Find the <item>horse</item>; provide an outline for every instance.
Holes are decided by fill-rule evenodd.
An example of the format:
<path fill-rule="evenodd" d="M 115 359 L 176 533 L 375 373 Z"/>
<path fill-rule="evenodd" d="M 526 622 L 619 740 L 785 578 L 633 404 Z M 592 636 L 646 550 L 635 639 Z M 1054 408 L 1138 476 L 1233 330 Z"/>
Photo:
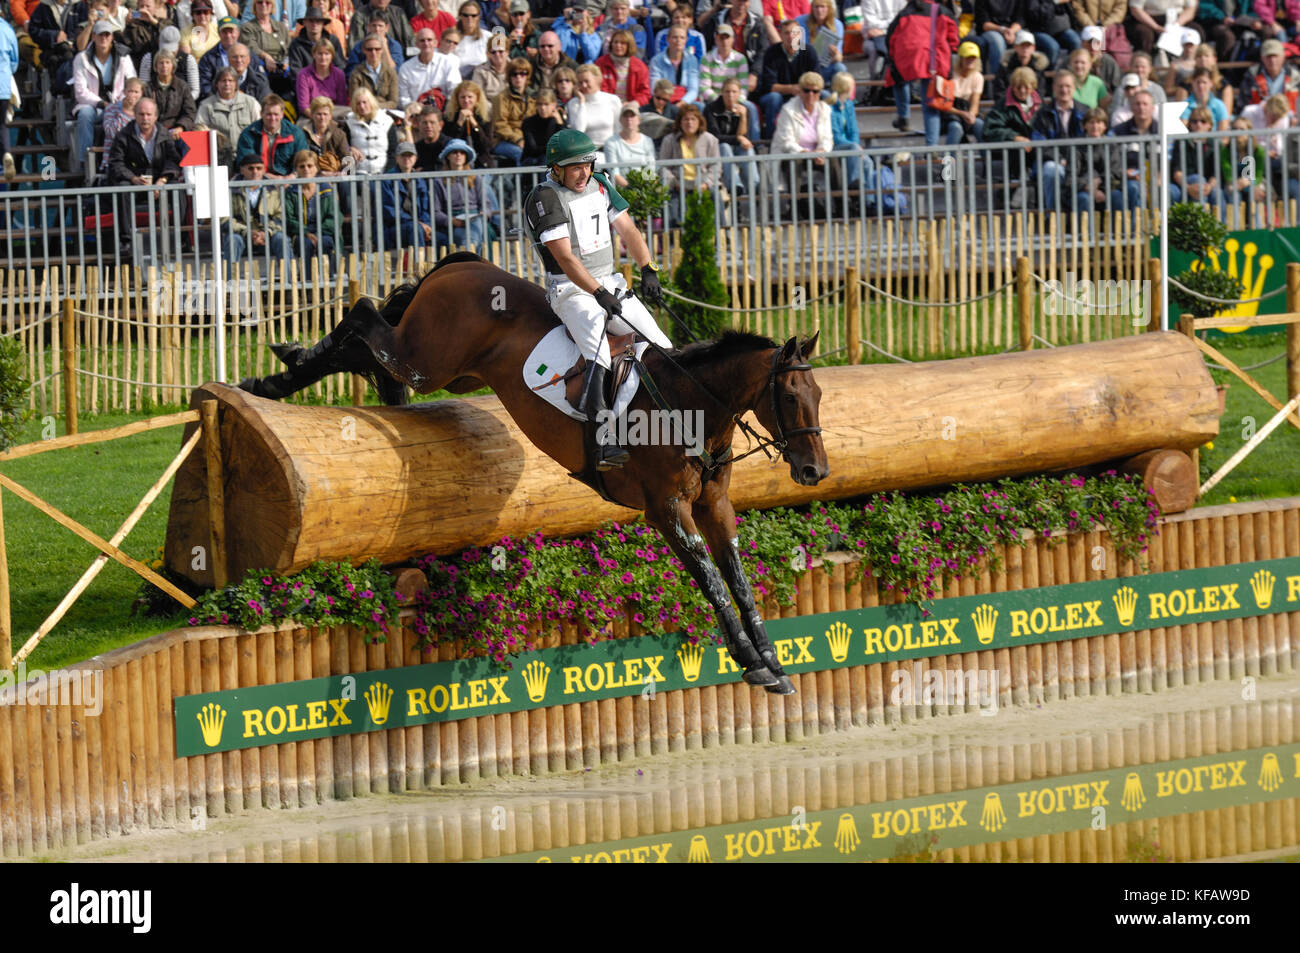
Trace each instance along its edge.
<path fill-rule="evenodd" d="M 645 513 L 711 604 L 727 647 L 745 682 L 782 695 L 796 691 L 767 635 L 738 555 L 735 511 L 728 497 L 732 438 L 745 412 L 752 411 L 799 485 L 816 485 L 829 474 L 818 418 L 821 393 L 808 362 L 817 340 L 791 338 L 782 345 L 759 335 L 732 331 L 713 342 L 693 343 L 676 352 L 646 353 L 642 365 L 674 408 L 695 409 L 703 424 L 703 454 L 689 455 L 685 446 L 666 443 L 632 447 L 626 466 L 603 472 L 605 491 L 614 502 Z M 378 308 L 367 298 L 352 307 L 335 330 L 311 349 L 276 350 L 290 369 L 270 377 L 244 380 L 239 386 L 261 396 L 283 397 L 332 373 L 349 371 L 370 377 L 386 404 L 404 403 L 406 384 L 420 394 L 445 389 L 457 394 L 489 385 L 530 441 L 575 475 L 584 469 L 590 438 L 583 425 L 529 389 L 520 372 L 537 342 L 560 324 L 540 287 L 510 274 L 472 253 L 459 252 L 445 257 L 420 279 L 397 287 Z M 649 412 L 652 399 L 642 385 L 632 400 L 629 410 Z"/>

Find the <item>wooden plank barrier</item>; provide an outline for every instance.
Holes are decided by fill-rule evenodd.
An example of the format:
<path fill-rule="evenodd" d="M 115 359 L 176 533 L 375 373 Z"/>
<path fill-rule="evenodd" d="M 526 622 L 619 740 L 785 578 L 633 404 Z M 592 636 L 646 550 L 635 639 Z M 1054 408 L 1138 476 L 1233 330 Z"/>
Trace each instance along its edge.
<path fill-rule="evenodd" d="M 226 385 L 210 384 L 196 390 L 191 402 L 220 401 L 226 554 L 229 579 L 240 580 L 249 568 L 291 572 L 323 559 L 360 561 L 373 556 L 388 564 L 430 552 L 447 553 L 537 531 L 560 537 L 596 528 L 603 520 L 628 518 L 627 509 L 601 501 L 531 444 L 493 396 L 395 408 L 308 407 L 265 400 Z M 1218 395 L 1195 343 L 1173 332 L 1077 346 L 901 366 L 864 365 L 822 368 L 816 374 L 823 393 L 819 415 L 831 474 L 814 488 L 793 483 L 787 466 L 755 455 L 735 464 L 730 497 L 739 510 L 847 498 L 882 490 L 969 482 L 1120 461 L 1153 450 L 1189 451 L 1218 435 Z M 195 454 L 175 477 L 164 558 L 170 570 L 201 585 L 212 586 L 212 561 L 196 569 L 190 554 L 210 540 L 208 484 L 203 457 Z M 1150 467 L 1153 487 L 1160 492 L 1169 475 L 1181 472 L 1194 486 L 1195 468 Z"/>
<path fill-rule="evenodd" d="M 1260 617 L 1171 625 L 1149 632 L 1110 634 L 894 662 L 853 665 L 797 675 L 801 694 L 786 699 L 734 683 L 583 702 L 180 758 L 173 707 L 181 696 L 395 668 L 460 657 L 460 648 L 443 644 L 434 656 L 423 652 L 405 627 L 388 645 L 369 645 L 357 629 L 285 628 L 248 633 L 216 626 L 172 631 L 66 669 L 87 692 L 80 698 L 31 699 L 28 685 L 0 687 L 0 851 L 12 857 L 143 829 L 187 825 L 195 818 L 301 806 L 383 792 L 435 788 L 492 776 L 570 771 L 664 752 L 806 738 L 830 732 L 971 711 L 971 696 L 940 704 L 893 697 L 898 673 L 946 673 L 947 679 L 996 680 L 998 705 L 1054 705 L 1079 694 L 1109 695 L 1169 689 L 1191 682 L 1293 673 L 1300 664 L 1300 611 L 1276 611 Z M 1149 571 L 1191 570 L 1284 558 L 1300 577 L 1300 497 L 1195 510 L 1164 518 Z M 946 598 L 1141 576 L 1132 563 L 1118 564 L 1104 532 L 1073 536 L 1053 547 L 1037 540 L 1002 553 L 1005 568 L 947 586 Z M 849 610 L 885 602 L 869 575 L 846 589 L 843 581 L 857 572 L 846 557 L 832 557 L 801 576 L 797 606 L 779 611 L 768 603 L 767 617 Z M 577 644 L 577 628 L 567 622 L 533 634 L 541 649 Z M 1002 848 L 1003 858 L 1043 856 L 1038 844 Z M 614 627 L 615 638 L 637 639 L 641 630 L 630 620 Z M 1275 600 L 1289 597 L 1287 581 L 1280 577 Z M 1087 848 L 1104 857 L 1104 844 Z"/>

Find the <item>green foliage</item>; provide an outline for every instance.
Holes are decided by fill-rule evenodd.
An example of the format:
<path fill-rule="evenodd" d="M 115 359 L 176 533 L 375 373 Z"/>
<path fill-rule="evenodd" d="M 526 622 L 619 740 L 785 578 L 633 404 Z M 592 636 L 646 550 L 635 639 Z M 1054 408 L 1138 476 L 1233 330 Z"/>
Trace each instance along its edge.
<path fill-rule="evenodd" d="M 23 406 L 27 400 L 29 385 L 24 373 L 21 347 L 16 339 L 0 336 L 0 452 L 5 451 L 18 442 L 21 426 L 31 412 Z"/>
<path fill-rule="evenodd" d="M 620 188 L 619 193 L 629 204 L 634 221 L 643 228 L 651 217 L 659 214 L 670 197 L 669 189 L 653 170 L 633 169 L 626 172 L 627 185 Z"/>
<path fill-rule="evenodd" d="M 1226 227 L 1217 220 L 1209 208 L 1199 203 L 1183 202 L 1171 206 L 1169 213 L 1169 246 L 1174 249 L 1203 259 L 1210 250 L 1220 248 L 1227 236 Z"/>
<path fill-rule="evenodd" d="M 711 191 L 693 191 L 687 194 L 685 219 L 681 231 L 682 249 L 681 262 L 672 274 L 672 285 L 680 294 L 698 301 L 727 306 L 728 299 L 717 264 L 714 200 Z M 716 339 L 730 324 L 725 311 L 676 301 L 673 307 L 694 338 L 699 340 Z M 679 345 L 687 342 L 676 341 Z"/>
<path fill-rule="evenodd" d="M 1169 209 L 1169 244 L 1173 249 L 1197 256 L 1200 267 L 1189 268 L 1173 278 L 1189 291 L 1170 284 L 1170 296 L 1183 312 L 1198 317 L 1213 317 L 1226 307 L 1203 299 L 1200 295 L 1227 300 L 1237 300 L 1243 293 L 1243 286 L 1237 278 L 1209 267 L 1206 260 L 1210 252 L 1221 247 L 1227 235 L 1226 227 L 1215 218 L 1208 208 L 1198 203 L 1177 203 Z"/>
<path fill-rule="evenodd" d="M 1239 279 L 1225 272 L 1202 268 L 1197 270 L 1188 269 L 1175 276 L 1175 280 L 1189 290 L 1185 291 L 1177 285 L 1170 284 L 1170 296 L 1183 312 L 1198 317 L 1211 317 L 1231 306 L 1218 304 L 1203 299 L 1200 295 L 1231 301 L 1239 299 L 1244 289 Z"/>

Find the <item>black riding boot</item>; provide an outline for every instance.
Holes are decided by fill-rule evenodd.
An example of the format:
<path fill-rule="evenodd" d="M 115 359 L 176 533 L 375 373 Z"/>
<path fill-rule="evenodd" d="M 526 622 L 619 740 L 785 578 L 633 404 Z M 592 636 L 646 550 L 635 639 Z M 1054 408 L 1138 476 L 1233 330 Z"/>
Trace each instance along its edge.
<path fill-rule="evenodd" d="M 609 406 L 604 393 L 607 369 L 595 361 L 588 363 L 578 409 L 599 426 L 602 419 L 612 422 L 609 413 Z M 622 467 L 629 458 L 628 452 L 616 443 L 611 429 L 607 428 L 606 438 L 604 442 L 597 441 L 597 470 L 605 470 Z"/>

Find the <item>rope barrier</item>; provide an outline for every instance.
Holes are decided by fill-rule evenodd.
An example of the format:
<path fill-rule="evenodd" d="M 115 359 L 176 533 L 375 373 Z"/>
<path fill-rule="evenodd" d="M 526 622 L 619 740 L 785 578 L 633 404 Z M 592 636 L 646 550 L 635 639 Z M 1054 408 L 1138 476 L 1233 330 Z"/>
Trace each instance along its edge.
<path fill-rule="evenodd" d="M 1223 299 L 1203 294 L 1188 288 L 1171 276 L 1168 280 L 1173 285 L 1184 292 L 1204 301 L 1219 304 L 1229 305 L 1255 303 L 1265 301 L 1285 292 L 1286 287 L 1280 287 L 1255 298 L 1244 299 Z"/>
<path fill-rule="evenodd" d="M 35 327 L 51 322 L 54 316 L 47 315 L 28 324 L 20 326 L 16 328 L 6 329 L 3 332 L 5 336 L 13 336 Z"/>
<path fill-rule="evenodd" d="M 211 326 L 206 324 L 172 323 L 143 321 L 138 319 L 122 318 L 75 309 L 71 311 L 75 315 L 98 320 L 141 327 L 162 329 L 169 328 L 189 328 L 193 330 L 208 330 Z"/>
<path fill-rule="evenodd" d="M 1273 357 L 1265 360 L 1258 363 L 1240 368 L 1243 371 L 1251 371 L 1271 365 L 1286 357 L 1286 353 L 1283 352 Z M 1212 368 L 1223 371 L 1228 371 L 1229 369 L 1214 362 L 1206 360 L 1206 363 Z"/>
<path fill-rule="evenodd" d="M 1036 334 L 1032 335 L 1032 339 L 1050 348 L 1054 348 L 1058 346 Z"/>
<path fill-rule="evenodd" d="M 886 357 L 894 361 L 904 363 L 915 363 L 911 360 L 894 355 L 875 345 L 869 341 L 862 342 L 868 347 Z"/>
<path fill-rule="evenodd" d="M 131 385 L 147 387 L 168 388 L 181 388 L 180 384 L 166 384 L 159 382 L 149 382 L 127 379 L 93 372 L 80 368 L 76 368 L 74 373 L 88 377 L 119 383 L 125 383 Z"/>
<path fill-rule="evenodd" d="M 1052 287 L 1051 283 L 1035 273 L 1031 272 L 1031 276 L 1054 296 L 1062 299 L 1071 305 L 1091 308 L 1100 311 L 1102 316 L 1114 313 L 1110 302 L 1099 300 L 1091 300 L 1080 298 L 1069 298 L 1057 288 Z"/>
<path fill-rule="evenodd" d="M 859 284 L 888 299 L 903 304 L 918 307 L 955 307 L 987 300 L 1001 293 L 1014 285 L 1014 280 L 1010 280 L 985 294 L 971 298 L 955 301 L 935 302 L 912 300 L 893 295 L 871 284 L 863 279 L 859 279 Z"/>
<path fill-rule="evenodd" d="M 800 307 L 792 304 L 774 306 L 743 308 L 734 308 L 698 301 L 680 294 L 668 288 L 663 288 L 663 294 L 692 305 L 722 312 L 745 314 L 797 310 L 804 310 L 809 305 L 823 301 L 842 292 L 842 288 L 833 289 L 818 297 L 807 299 Z"/>

